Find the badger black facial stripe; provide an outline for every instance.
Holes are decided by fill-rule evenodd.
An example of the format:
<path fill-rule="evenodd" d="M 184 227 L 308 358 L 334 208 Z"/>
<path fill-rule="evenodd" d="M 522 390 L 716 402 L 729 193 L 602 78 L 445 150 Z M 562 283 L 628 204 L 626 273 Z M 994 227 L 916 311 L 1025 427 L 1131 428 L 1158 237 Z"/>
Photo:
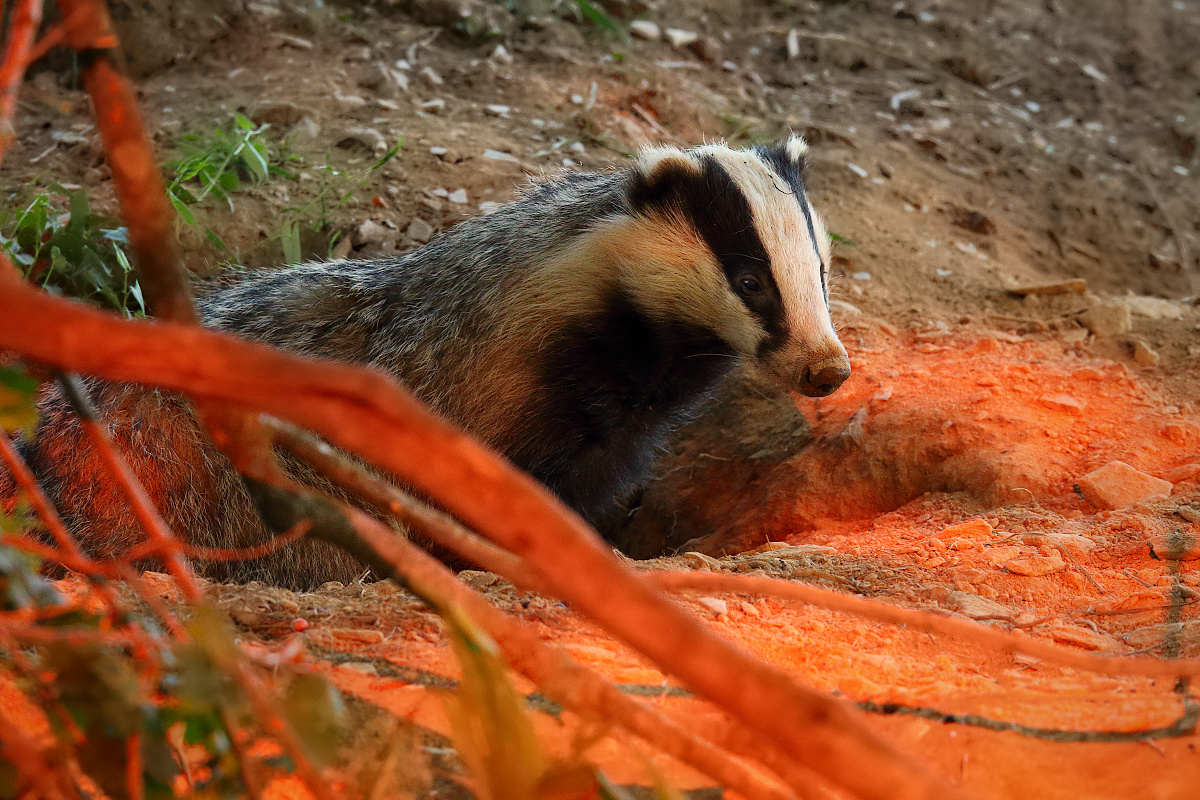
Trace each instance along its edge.
<path fill-rule="evenodd" d="M 781 178 L 788 184 L 800 207 L 806 221 L 809 237 L 812 243 L 820 265 L 822 290 L 827 303 L 828 299 L 827 276 L 827 267 L 819 248 L 810 206 L 807 200 L 804 184 L 804 165 L 789 156 L 786 143 L 782 143 L 772 146 L 755 148 L 754 152 Z"/>
<path fill-rule="evenodd" d="M 768 335 L 764 345 L 767 352 L 782 345 L 787 336 L 783 299 L 771 270 L 771 259 L 759 235 L 749 202 L 728 172 L 712 156 L 704 155 L 697 159 L 698 169 L 682 167 L 656 173 L 654 185 L 633 186 L 630 196 L 635 212 L 644 213 L 651 210 L 676 215 L 691 222 L 719 263 L 732 290 L 761 322 Z M 752 297 L 744 296 L 737 288 L 738 279 L 749 274 L 758 279 L 762 289 Z"/>

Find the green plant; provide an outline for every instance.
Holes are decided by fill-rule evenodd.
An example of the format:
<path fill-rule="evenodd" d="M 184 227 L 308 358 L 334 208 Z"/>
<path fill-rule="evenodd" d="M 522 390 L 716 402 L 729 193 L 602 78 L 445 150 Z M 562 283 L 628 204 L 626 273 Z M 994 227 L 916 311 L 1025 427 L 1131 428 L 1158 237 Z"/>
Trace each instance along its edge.
<path fill-rule="evenodd" d="M 10 196 L 11 209 L 0 212 L 0 244 L 29 280 L 55 291 L 133 315 L 146 313 L 142 293 L 123 247 L 128 244 L 126 228 L 117 219 L 93 213 L 86 192 L 78 187 L 68 188 L 55 183 L 48 190 L 26 187 Z"/>
<path fill-rule="evenodd" d="M 287 141 L 278 141 L 266 136 L 270 124 L 256 125 L 241 113 L 235 113 L 229 129 L 219 128 L 207 134 L 186 134 L 178 145 L 184 158 L 166 163 L 165 167 L 171 178 L 167 188 L 168 196 L 180 217 L 188 224 L 198 224 L 189 206 L 199 203 L 211 195 L 226 202 L 232 212 L 233 206 L 231 196 L 244 182 L 264 183 L 273 175 L 290 179 L 297 177 L 285 167 L 297 160 Z"/>

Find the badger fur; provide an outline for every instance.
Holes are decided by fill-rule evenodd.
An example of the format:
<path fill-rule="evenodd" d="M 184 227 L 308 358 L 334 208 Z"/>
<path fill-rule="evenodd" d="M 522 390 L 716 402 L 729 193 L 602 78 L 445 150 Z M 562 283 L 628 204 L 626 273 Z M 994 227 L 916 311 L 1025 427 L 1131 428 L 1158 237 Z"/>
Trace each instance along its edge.
<path fill-rule="evenodd" d="M 427 246 L 398 258 L 308 264 L 285 269 L 242 273 L 203 296 L 198 304 L 206 325 L 300 353 L 366 364 L 393 374 L 438 412 L 472 432 L 544 483 L 605 535 L 613 536 L 624 521 L 628 501 L 650 477 L 656 457 L 736 368 L 749 366 L 789 389 L 817 397 L 835 390 L 849 374 L 848 358 L 831 324 L 826 297 L 830 239 L 804 193 L 805 144 L 793 139 L 742 151 L 717 144 L 690 149 L 656 148 L 643 151 L 630 169 L 599 174 L 568 174 L 533 187 L 519 200 L 457 226 Z M 95 383 L 96 404 L 170 525 L 195 546 L 248 546 L 269 538 L 236 474 L 198 426 L 185 399 L 140 387 Z M 136 524 L 60 397 L 47 396 L 30 461 L 69 525 L 92 552 L 115 556 L 142 538 Z M 206 572 L 219 579 L 257 579 L 298 587 L 354 578 L 361 566 L 321 542 L 302 541 L 270 557 L 251 562 L 207 564 Z"/>

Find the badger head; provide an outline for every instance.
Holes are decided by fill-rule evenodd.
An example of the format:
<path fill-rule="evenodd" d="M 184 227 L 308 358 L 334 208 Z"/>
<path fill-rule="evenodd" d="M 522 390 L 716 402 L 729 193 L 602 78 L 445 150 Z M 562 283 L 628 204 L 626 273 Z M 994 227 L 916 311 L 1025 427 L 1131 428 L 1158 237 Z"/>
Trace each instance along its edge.
<path fill-rule="evenodd" d="M 773 145 L 738 151 L 723 145 L 708 145 L 689 150 L 658 148 L 643 151 L 630 178 L 628 196 L 637 235 L 641 298 L 657 313 L 678 315 L 711 329 L 734 350 L 787 387 L 813 397 L 829 395 L 848 378 L 851 364 L 830 320 L 827 280 L 830 238 L 806 196 L 803 179 L 806 145 L 800 137 L 794 137 Z"/>

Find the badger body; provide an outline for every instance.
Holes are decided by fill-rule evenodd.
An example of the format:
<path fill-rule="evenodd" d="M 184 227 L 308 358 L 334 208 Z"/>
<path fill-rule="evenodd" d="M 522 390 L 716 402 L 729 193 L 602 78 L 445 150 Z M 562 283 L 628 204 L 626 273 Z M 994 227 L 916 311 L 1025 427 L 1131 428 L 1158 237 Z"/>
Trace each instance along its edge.
<path fill-rule="evenodd" d="M 715 144 L 686 151 L 670 148 L 646 150 L 631 169 L 601 174 L 569 174 L 531 188 L 522 199 L 463 223 L 425 247 L 395 259 L 308 264 L 281 270 L 242 273 L 203 295 L 198 305 L 206 325 L 296 352 L 365 364 L 390 372 L 439 413 L 476 435 L 549 487 L 606 536 L 620 530 L 630 497 L 648 480 L 656 458 L 680 427 L 696 416 L 734 369 L 753 367 L 787 388 L 818 396 L 832 392 L 849 373 L 848 361 L 829 320 L 825 273 L 829 241 L 803 190 L 803 142 L 795 140 L 742 152 Z M 186 401 L 158 391 L 112 384 L 96 385 L 97 404 L 172 528 L 196 546 L 245 547 L 269 538 L 235 472 L 201 432 Z M 118 554 L 141 537 L 125 505 L 89 449 L 60 397 L 43 402 L 43 418 L 30 459 L 68 523 L 94 553 Z M 259 579 L 300 587 L 353 578 L 361 566 L 323 543 L 303 541 L 263 560 L 208 564 L 208 573 L 220 579 Z"/>

